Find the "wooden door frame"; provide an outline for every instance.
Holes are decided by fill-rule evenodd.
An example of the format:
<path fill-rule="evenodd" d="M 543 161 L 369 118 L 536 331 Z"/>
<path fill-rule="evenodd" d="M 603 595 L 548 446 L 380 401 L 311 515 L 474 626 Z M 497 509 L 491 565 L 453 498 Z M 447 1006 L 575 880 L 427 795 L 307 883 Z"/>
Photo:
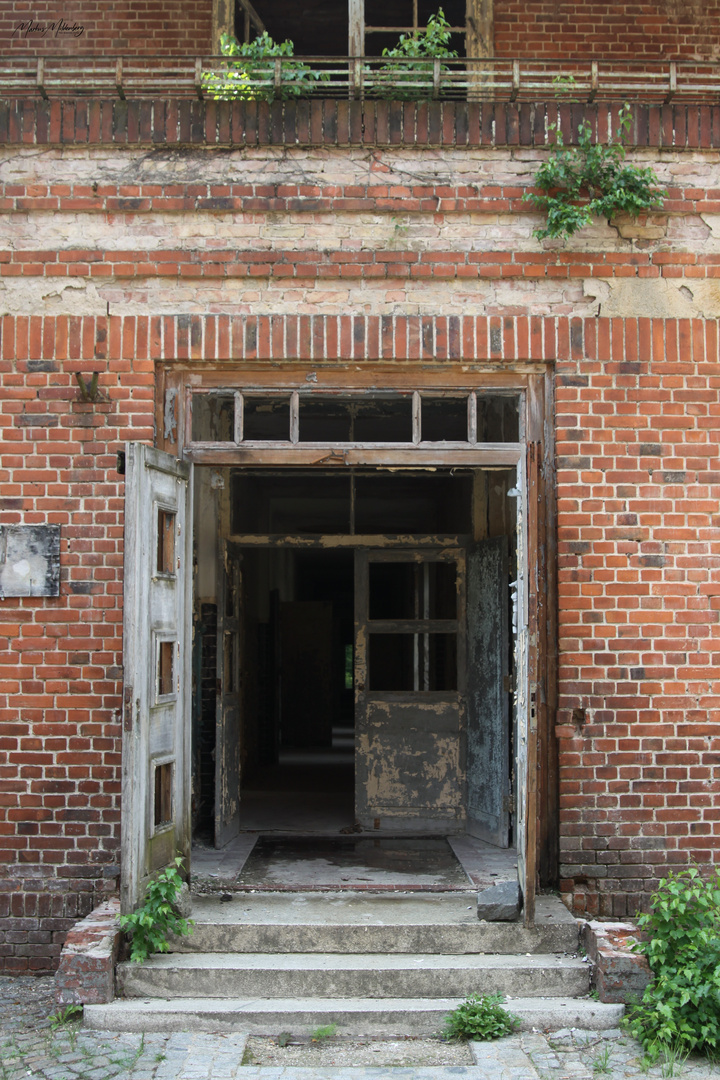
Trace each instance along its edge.
<path fill-rule="evenodd" d="M 553 365 L 532 363 L 428 365 L 411 363 L 350 365 L 329 363 L 309 371 L 307 361 L 239 367 L 231 362 L 164 361 L 156 366 L 156 423 L 158 446 L 197 464 L 243 466 L 335 467 L 385 464 L 484 467 L 511 466 L 519 461 L 516 447 L 505 444 L 479 444 L 471 449 L 414 448 L 402 451 L 388 447 L 329 447 L 327 456 L 320 461 L 316 446 L 270 444 L 260 450 L 225 444 L 185 445 L 188 426 L 187 402 L 192 389 L 280 390 L 322 389 L 331 392 L 383 390 L 518 391 L 525 395 L 524 428 L 520 432 L 526 458 L 527 609 L 529 688 L 534 715 L 528 719 L 529 734 L 527 782 L 527 870 L 525 920 L 533 924 L 536 884 L 551 885 L 557 883 L 559 811 L 556 744 L 553 725 L 557 703 L 557 556 L 555 488 Z"/>

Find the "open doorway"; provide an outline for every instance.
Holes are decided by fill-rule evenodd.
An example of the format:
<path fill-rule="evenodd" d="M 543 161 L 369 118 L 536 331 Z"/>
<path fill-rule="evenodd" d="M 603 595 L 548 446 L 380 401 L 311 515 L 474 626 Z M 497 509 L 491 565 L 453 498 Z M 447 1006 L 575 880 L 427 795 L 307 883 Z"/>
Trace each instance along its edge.
<path fill-rule="evenodd" d="M 352 663 L 353 619 L 353 551 L 307 551 L 278 547 L 260 549 L 242 548 L 244 592 L 243 635 L 245 653 L 242 717 L 240 828 L 258 831 L 281 829 L 306 832 L 337 831 L 354 823 L 354 703 Z"/>
<path fill-rule="evenodd" d="M 506 469 L 234 469 L 198 469 L 196 509 L 195 697 L 193 807 L 195 837 L 219 846 L 239 832 L 335 833 L 356 830 L 437 833 L 470 831 L 503 847 L 513 843 L 512 585 L 517 579 L 515 469 Z"/>

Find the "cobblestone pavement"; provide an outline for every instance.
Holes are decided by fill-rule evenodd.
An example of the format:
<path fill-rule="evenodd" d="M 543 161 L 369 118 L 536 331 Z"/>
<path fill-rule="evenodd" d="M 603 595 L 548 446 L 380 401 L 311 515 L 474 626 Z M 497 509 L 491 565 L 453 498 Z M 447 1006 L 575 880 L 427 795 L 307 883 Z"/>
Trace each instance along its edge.
<path fill-rule="evenodd" d="M 85 1031 L 79 1022 L 59 1023 L 52 978 L 0 977 L 0 1080 L 222 1080 L 430 1080 L 597 1080 L 602 1077 L 618 1080 L 647 1076 L 648 1080 L 682 1076 L 683 1080 L 720 1080 L 720 1068 L 695 1057 L 683 1063 L 667 1061 L 644 1067 L 640 1045 L 619 1031 L 596 1033 L 573 1029 L 547 1035 L 537 1032 L 523 1033 L 490 1044 L 471 1044 L 475 1065 L 388 1065 L 398 1061 L 398 1039 L 386 1044 L 375 1040 L 338 1041 L 319 1056 L 315 1047 L 312 1068 L 297 1054 L 281 1065 L 243 1064 L 247 1040 L 243 1034 L 176 1033 L 143 1035 Z M 334 1055 L 344 1062 L 331 1065 Z"/>

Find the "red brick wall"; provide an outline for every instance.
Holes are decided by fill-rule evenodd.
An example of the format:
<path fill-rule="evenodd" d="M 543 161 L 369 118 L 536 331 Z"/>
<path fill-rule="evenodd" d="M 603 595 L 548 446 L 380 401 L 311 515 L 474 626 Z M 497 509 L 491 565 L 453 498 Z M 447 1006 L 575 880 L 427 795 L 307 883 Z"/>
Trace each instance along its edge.
<path fill-rule="evenodd" d="M 638 141 L 678 147 L 663 219 L 670 227 L 657 242 L 603 240 L 561 250 L 523 246 L 518 238 L 530 212 L 508 154 L 483 158 L 475 147 L 509 139 L 532 145 L 534 130 L 515 107 L 406 106 L 374 108 L 372 166 L 360 183 L 348 177 L 350 157 L 333 144 L 372 138 L 352 109 L 318 103 L 293 121 L 326 148 L 322 179 L 310 183 L 291 154 L 282 155 L 290 174 L 276 184 L 264 169 L 235 174 L 212 174 L 213 180 L 76 175 L 56 157 L 51 174 L 33 178 L 31 146 L 0 191 L 10 228 L 41 210 L 28 243 L 13 239 L 0 254 L 0 274 L 46 296 L 56 278 L 148 288 L 159 280 L 171 299 L 231 279 L 250 278 L 257 297 L 293 314 L 140 317 L 21 317 L 0 319 L 0 521 L 62 524 L 62 594 L 56 599 L 7 599 L 0 603 L 0 961 L 10 971 L 52 966 L 67 927 L 116 884 L 119 834 L 122 541 L 123 482 L 115 470 L 115 452 L 127 438 L 152 442 L 155 359 L 413 359 L 556 362 L 560 636 L 559 641 L 560 838 L 562 882 L 579 911 L 620 916 L 642 904 L 669 864 L 717 861 L 720 848 L 720 628 L 720 445 L 718 332 L 715 320 L 533 317 L 533 284 L 582 279 L 684 279 L 691 293 L 720 275 L 720 256 L 708 235 L 720 207 L 711 165 L 720 136 L 718 108 L 681 106 L 637 111 Z M 53 103 L 0 111 L 0 137 L 16 143 L 106 143 L 149 141 L 155 120 L 164 139 L 267 144 L 283 117 L 262 108 L 166 103 L 161 120 L 145 104 Z M 231 214 L 247 222 L 304 214 L 314 230 L 332 210 L 358 215 L 357 246 L 302 243 L 283 233 L 269 245 L 230 237 L 205 243 L 206 223 Z M 447 158 L 469 142 L 483 167 L 492 159 L 493 174 L 476 183 L 391 175 L 392 152 L 376 144 L 401 139 L 445 144 Z M 425 213 L 442 240 L 424 249 L 372 240 L 382 216 Z M 489 281 L 517 280 L 514 306 L 488 314 L 444 317 L 462 286 L 477 283 L 465 309 L 487 311 L 481 293 Z M 515 234 L 500 228 L 492 246 L 475 248 L 457 242 L 457 214 L 514 216 Z M 345 316 L 299 314 L 340 279 L 348 290 L 359 279 L 363 303 L 344 301 Z M 424 317 L 379 316 L 374 306 L 409 283 Z M 131 218 L 172 213 L 160 248 L 143 247 Z M 70 247 L 40 239 L 53 213 L 78 215 Z M 101 401 L 83 403 L 74 375 L 100 371 Z M 113 245 L 104 245 L 97 221 L 112 229 Z M 145 153 L 122 149 L 123 165 Z M 295 142 L 291 123 L 277 136 Z M 607 109 L 591 115 L 608 125 Z"/>
<path fill-rule="evenodd" d="M 563 888 L 574 891 L 576 911 L 615 917 L 634 913 L 669 865 L 717 860 L 720 843 L 720 519 L 720 372 L 717 323 L 633 319 L 589 321 L 572 336 L 571 359 L 557 365 L 557 469 L 559 528 L 561 847 Z"/>
<path fill-rule="evenodd" d="M 588 56 L 630 60 L 642 58 L 717 59 L 720 54 L 720 5 L 714 0 L 653 0 L 635 3 L 609 3 L 598 0 L 503 0 L 495 3 L 495 55 L 500 56 L 527 57 Z"/>
<path fill-rule="evenodd" d="M 212 0 L 199 0 L 191 3 L 186 0 L 77 0 L 69 5 L 58 0 L 0 0 L 0 55 L 27 53 L 50 55 L 64 54 L 91 55 L 122 54 L 175 55 L 207 53 L 211 51 Z M 61 19 L 67 27 L 83 27 L 82 33 L 65 32 L 60 26 Z M 48 28 L 46 33 L 38 32 L 37 26 Z"/>
<path fill-rule="evenodd" d="M 5 598 L 0 608 L 0 968 L 9 972 L 45 970 L 56 962 L 66 930 L 117 885 L 120 806 L 120 694 L 122 631 L 123 482 L 116 470 L 116 450 L 126 438 L 152 439 L 153 364 L 119 357 L 107 366 L 107 328 L 93 319 L 4 319 L 0 368 L 0 427 L 3 449 L 0 458 L 1 524 L 44 523 L 61 525 L 61 595 L 57 598 Z M 74 373 L 87 376 L 99 369 L 102 400 L 92 404 L 82 402 Z"/>
<path fill-rule="evenodd" d="M 556 360 L 559 549 L 561 848 L 565 889 L 575 891 L 576 910 L 615 916 L 637 909 L 667 866 L 716 858 L 720 832 L 719 631 L 720 587 L 717 552 L 720 492 L 718 331 L 715 322 L 636 319 L 465 318 L 457 319 L 286 317 L 278 327 L 265 317 L 4 319 L 2 327 L 2 398 L 4 522 L 47 521 L 63 525 L 61 598 L 6 600 L 0 608 L 4 645 L 0 653 L 3 796 L 0 805 L 3 874 L 0 878 L 0 956 L 7 970 L 42 969 L 56 957 L 64 930 L 115 882 L 118 838 L 120 763 L 118 722 L 121 634 L 122 484 L 115 470 L 115 451 L 126 437 L 152 441 L 153 358 L 294 356 L 333 359 L 452 358 Z M 99 369 L 102 402 L 82 403 L 73 375 Z"/>

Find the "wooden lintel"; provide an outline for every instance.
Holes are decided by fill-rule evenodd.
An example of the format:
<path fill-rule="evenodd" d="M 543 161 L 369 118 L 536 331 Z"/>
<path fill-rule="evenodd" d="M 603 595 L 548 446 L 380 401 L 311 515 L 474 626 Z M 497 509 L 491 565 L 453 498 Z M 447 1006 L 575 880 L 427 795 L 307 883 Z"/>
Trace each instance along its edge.
<path fill-rule="evenodd" d="M 323 468 L 370 466 L 398 469 L 419 469 L 423 470 L 450 467 L 511 467 L 516 465 L 524 453 L 520 444 L 486 444 L 482 447 L 450 450 L 413 447 L 402 449 L 395 447 L 336 447 L 318 448 L 300 444 L 267 447 L 224 444 L 196 444 L 185 446 L 184 455 L 195 464 L 204 464 L 238 466 L 268 465 L 297 466 L 319 466 Z"/>

